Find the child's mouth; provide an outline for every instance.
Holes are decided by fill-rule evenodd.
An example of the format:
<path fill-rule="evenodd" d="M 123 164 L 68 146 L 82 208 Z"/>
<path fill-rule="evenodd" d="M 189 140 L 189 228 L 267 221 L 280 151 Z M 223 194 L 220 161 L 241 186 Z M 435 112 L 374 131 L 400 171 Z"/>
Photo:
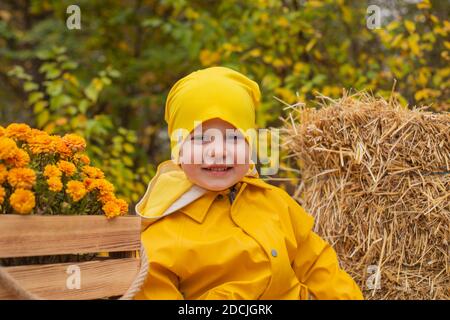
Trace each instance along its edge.
<path fill-rule="evenodd" d="M 202 168 L 202 170 L 206 172 L 207 174 L 215 176 L 223 176 L 233 169 L 233 167 L 231 166 L 221 165 L 217 166 L 213 165 L 215 166 L 211 166 Z"/>

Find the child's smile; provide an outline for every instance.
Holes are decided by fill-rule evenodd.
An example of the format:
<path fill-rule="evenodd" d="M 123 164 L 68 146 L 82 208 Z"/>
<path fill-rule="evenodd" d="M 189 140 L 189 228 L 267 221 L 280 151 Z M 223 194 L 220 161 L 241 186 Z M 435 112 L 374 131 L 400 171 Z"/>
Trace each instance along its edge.
<path fill-rule="evenodd" d="M 232 172 L 230 171 L 234 169 L 235 168 L 231 165 L 212 165 L 210 166 L 202 167 L 202 170 L 206 171 L 209 174 L 214 177 L 222 177 Z"/>

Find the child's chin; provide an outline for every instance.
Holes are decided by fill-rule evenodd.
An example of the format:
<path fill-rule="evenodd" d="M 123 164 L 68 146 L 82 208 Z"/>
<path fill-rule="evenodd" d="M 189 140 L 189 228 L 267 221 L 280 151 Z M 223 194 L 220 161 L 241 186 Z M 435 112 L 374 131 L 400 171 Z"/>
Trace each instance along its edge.
<path fill-rule="evenodd" d="M 230 187 L 231 187 L 232 183 L 229 182 L 230 179 L 222 178 L 208 178 L 203 181 L 202 182 L 202 187 L 209 190 L 214 191 L 219 191 L 224 190 Z"/>

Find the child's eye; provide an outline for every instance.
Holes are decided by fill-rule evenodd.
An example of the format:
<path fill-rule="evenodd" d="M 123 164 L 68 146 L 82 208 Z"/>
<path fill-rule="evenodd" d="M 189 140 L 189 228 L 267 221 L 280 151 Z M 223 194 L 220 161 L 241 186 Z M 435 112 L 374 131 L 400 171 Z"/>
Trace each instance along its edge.
<path fill-rule="evenodd" d="M 191 140 L 195 142 L 193 143 L 208 143 L 212 141 L 212 138 L 210 136 L 206 135 L 195 135 L 191 137 Z"/>
<path fill-rule="evenodd" d="M 239 142 L 243 140 L 244 138 L 240 135 L 230 135 L 228 136 L 227 137 L 227 142 Z"/>

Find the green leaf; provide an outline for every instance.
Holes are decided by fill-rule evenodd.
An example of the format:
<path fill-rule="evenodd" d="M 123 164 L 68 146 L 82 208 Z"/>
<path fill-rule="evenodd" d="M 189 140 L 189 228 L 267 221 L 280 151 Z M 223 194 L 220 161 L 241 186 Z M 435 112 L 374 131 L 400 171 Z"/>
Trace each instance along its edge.
<path fill-rule="evenodd" d="M 28 99 L 28 103 L 31 105 L 40 100 L 44 97 L 44 94 L 41 92 L 33 92 L 29 95 Z"/>
<path fill-rule="evenodd" d="M 48 106 L 48 102 L 44 100 L 41 100 L 36 103 L 35 104 L 33 109 L 35 114 L 39 114 L 41 112 Z"/>
<path fill-rule="evenodd" d="M 48 110 L 45 110 L 38 115 L 36 119 L 37 126 L 42 128 L 46 124 L 47 124 L 50 118 L 50 114 Z"/>
<path fill-rule="evenodd" d="M 12 76 L 17 78 L 19 79 L 31 81 L 32 79 L 32 77 L 26 73 L 22 66 L 15 65 L 8 73 L 7 72 L 8 76 Z"/>
<path fill-rule="evenodd" d="M 83 99 L 79 102 L 78 106 L 78 110 L 79 108 L 80 113 L 85 114 L 88 109 L 90 105 L 90 102 L 88 100 L 84 99 Z"/>
<path fill-rule="evenodd" d="M 123 162 L 126 166 L 131 167 L 133 166 L 133 162 L 131 158 L 127 156 L 124 156 L 122 159 Z"/>
<path fill-rule="evenodd" d="M 54 96 L 58 95 L 62 93 L 63 85 L 63 81 L 59 80 L 55 80 L 57 81 L 49 81 L 47 87 L 47 92 L 50 96 Z"/>
<path fill-rule="evenodd" d="M 24 90 L 27 92 L 34 91 L 32 90 L 37 90 L 39 88 L 38 84 L 35 83 L 31 81 L 28 81 L 24 83 Z"/>
<path fill-rule="evenodd" d="M 58 95 L 54 97 L 51 98 L 50 103 L 50 109 L 54 111 L 55 111 L 60 108 L 69 104 L 72 103 L 72 98 L 68 96 L 63 94 L 64 95 Z"/>
<path fill-rule="evenodd" d="M 97 78 L 94 78 L 88 86 L 88 87 L 85 88 L 84 92 L 85 94 L 91 101 L 96 102 L 98 98 L 98 96 L 101 90 L 102 90 L 103 84 L 101 80 Z"/>
<path fill-rule="evenodd" d="M 53 62 L 49 62 L 42 64 L 40 68 L 39 67 L 39 72 L 44 73 L 48 72 L 50 69 L 54 69 L 56 68 L 56 64 Z"/>
<path fill-rule="evenodd" d="M 72 70 L 77 68 L 78 66 L 79 65 L 75 62 L 71 61 L 66 61 L 68 62 L 64 62 L 61 66 L 62 69 L 67 70 Z"/>
<path fill-rule="evenodd" d="M 107 72 L 109 76 L 113 78 L 117 78 L 121 76 L 121 74 L 118 70 L 112 69 L 108 69 Z"/>
<path fill-rule="evenodd" d="M 61 70 L 54 68 L 56 69 L 52 69 L 48 71 L 47 70 L 46 77 L 48 79 L 54 79 L 61 75 Z"/>
<path fill-rule="evenodd" d="M 66 109 L 67 114 L 75 116 L 73 115 L 76 115 L 78 113 L 78 109 L 77 108 L 73 106 L 70 106 L 67 108 Z M 72 120 L 76 120 L 76 118 L 72 119 Z M 73 121 L 71 122 L 74 123 Z"/>
<path fill-rule="evenodd" d="M 37 57 L 42 60 L 48 60 L 54 57 L 56 55 L 50 50 L 41 50 L 36 53 L 36 55 Z"/>
<path fill-rule="evenodd" d="M 110 85 L 111 84 L 111 80 L 107 77 L 101 77 L 101 81 L 106 85 Z"/>
<path fill-rule="evenodd" d="M 68 60 L 68 56 L 66 55 L 59 55 L 56 59 L 56 61 L 61 62 L 66 61 Z"/>
<path fill-rule="evenodd" d="M 130 153 L 134 153 L 135 149 L 133 145 L 129 144 L 128 145 L 127 143 L 123 145 L 123 147 L 125 151 L 126 152 L 132 154 Z"/>
<path fill-rule="evenodd" d="M 133 132 L 129 132 L 126 137 L 127 140 L 132 143 L 136 143 L 137 142 L 137 138 L 135 134 Z"/>

